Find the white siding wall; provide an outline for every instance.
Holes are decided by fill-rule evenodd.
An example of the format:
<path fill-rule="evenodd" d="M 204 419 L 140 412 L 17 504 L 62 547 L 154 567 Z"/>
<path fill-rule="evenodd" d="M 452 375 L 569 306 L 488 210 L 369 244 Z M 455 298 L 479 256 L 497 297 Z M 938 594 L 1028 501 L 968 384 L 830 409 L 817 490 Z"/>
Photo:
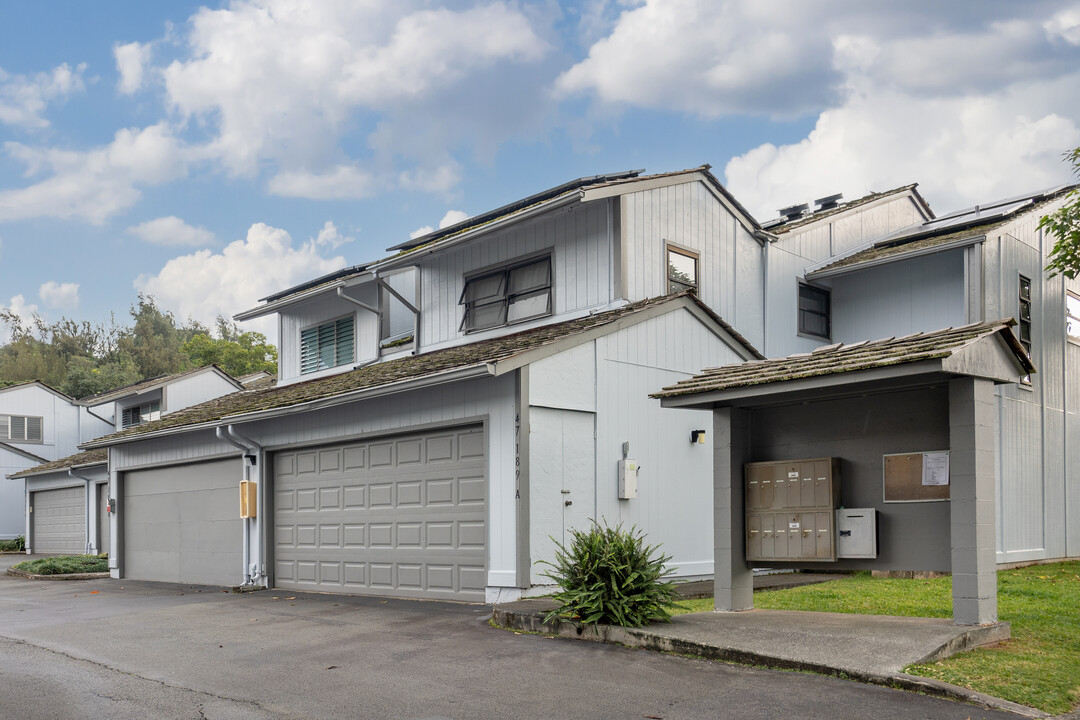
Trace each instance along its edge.
<path fill-rule="evenodd" d="M 558 208 L 542 216 L 422 260 L 420 297 L 422 350 L 426 351 L 443 346 L 523 329 L 531 325 L 559 322 L 560 317 L 610 305 L 613 299 L 611 284 L 611 227 L 609 208 L 613 201 L 606 199 L 566 208 Z M 458 331 L 464 312 L 459 303 L 466 274 L 549 249 L 552 253 L 553 315 L 538 322 L 466 335 Z"/>
<path fill-rule="evenodd" d="M 356 344 L 354 365 L 376 358 L 379 327 L 376 315 L 330 293 L 285 309 L 279 314 L 279 385 L 340 372 L 342 368 L 331 369 L 320 373 L 300 374 L 300 334 L 303 329 L 337 318 L 349 315 L 354 316 L 356 324 L 355 340 Z M 376 308 L 378 301 L 377 286 L 372 282 L 348 288 L 344 291 L 347 295 Z"/>
<path fill-rule="evenodd" d="M 225 379 L 215 372 L 209 371 L 181 378 L 165 387 L 162 413 L 172 412 L 237 391 L 236 386 Z"/>
<path fill-rule="evenodd" d="M 740 361 L 740 357 L 688 312 L 678 310 L 635 325 L 530 366 L 530 406 L 582 414 L 596 409 L 595 497 L 589 500 L 596 518 L 644 530 L 650 543 L 661 543 L 682 578 L 712 573 L 712 460 L 711 415 L 704 411 L 665 409 L 647 394 L 710 367 Z M 556 482 L 541 483 L 537 465 L 552 459 L 534 455 L 530 460 L 530 527 L 532 561 L 550 559 L 547 536 L 562 537 L 563 497 Z M 630 442 L 630 458 L 641 463 L 638 499 L 619 500 L 617 470 L 623 442 Z M 689 433 L 696 429 L 708 430 L 706 445 L 691 445 Z M 533 567 L 533 582 L 549 582 L 538 576 L 543 569 Z M 565 383 L 551 386 L 561 378 Z"/>
<path fill-rule="evenodd" d="M 698 253 L 699 297 L 758 348 L 764 341 L 763 286 L 764 248 L 701 181 L 693 181 L 682 184 L 630 193 L 621 197 L 622 234 L 625 239 L 626 286 L 623 292 L 627 300 L 635 301 L 667 294 L 667 270 L 666 247 L 668 243 L 686 248 Z"/>
<path fill-rule="evenodd" d="M 398 394 L 304 414 L 246 424 L 236 429 L 270 450 L 293 446 L 326 444 L 361 435 L 400 430 L 404 431 L 421 426 L 486 417 L 488 437 L 488 511 L 489 585 L 514 587 L 516 579 L 516 475 L 515 416 L 516 380 L 512 374 L 501 378 L 470 381 Z M 113 469 L 160 465 L 236 454 L 236 448 L 216 439 L 211 431 L 117 446 L 111 450 Z M 236 476 L 239 482 L 241 470 L 238 463 Z"/>

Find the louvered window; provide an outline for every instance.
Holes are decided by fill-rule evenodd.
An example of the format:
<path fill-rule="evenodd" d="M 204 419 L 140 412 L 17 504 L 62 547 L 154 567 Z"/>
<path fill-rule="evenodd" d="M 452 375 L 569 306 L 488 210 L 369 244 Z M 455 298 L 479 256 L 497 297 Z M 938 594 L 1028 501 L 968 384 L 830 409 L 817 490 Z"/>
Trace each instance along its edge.
<path fill-rule="evenodd" d="M 160 419 L 160 401 L 155 400 L 150 402 L 122 409 L 122 416 L 121 420 L 122 428 L 126 428 L 135 426 L 155 420 Z"/>
<path fill-rule="evenodd" d="M 301 373 L 305 374 L 350 363 L 354 361 L 354 320 L 351 316 L 301 331 Z"/>
<path fill-rule="evenodd" d="M 467 279 L 459 302 L 466 308 L 460 329 L 466 331 L 480 330 L 542 317 L 551 314 L 551 257 L 545 257 L 540 259 L 505 267 Z"/>
<path fill-rule="evenodd" d="M 15 442 L 28 442 L 39 443 L 43 441 L 43 421 L 42 417 L 26 416 L 0 415 L 0 440 Z"/>

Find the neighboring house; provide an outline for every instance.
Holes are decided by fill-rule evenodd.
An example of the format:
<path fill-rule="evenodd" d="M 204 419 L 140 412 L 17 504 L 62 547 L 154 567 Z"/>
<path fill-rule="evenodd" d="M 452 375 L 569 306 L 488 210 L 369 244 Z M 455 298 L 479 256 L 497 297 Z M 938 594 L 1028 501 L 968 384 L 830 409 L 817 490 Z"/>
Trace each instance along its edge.
<path fill-rule="evenodd" d="M 17 498 L 19 533 L 25 533 L 28 553 L 105 553 L 109 547 L 108 496 L 108 458 L 105 450 L 79 451 L 73 437 L 68 443 L 57 445 L 57 451 L 4 473 L 11 485 L 26 491 Z M 158 419 L 168 413 L 240 390 L 243 386 L 218 367 L 208 366 L 168 376 L 151 379 L 75 401 L 64 396 L 71 411 L 81 421 L 79 442 L 85 442 L 121 429 L 135 427 Z"/>
<path fill-rule="evenodd" d="M 104 435 L 112 429 L 110 425 L 92 415 L 73 398 L 43 383 L 34 381 L 0 388 L 0 538 L 9 539 L 24 534 L 27 522 L 24 482 L 5 479 L 7 475 L 78 452 L 79 443 Z"/>
<path fill-rule="evenodd" d="M 108 448 L 123 537 L 111 560 L 119 577 L 240 585 L 247 582 L 330 591 L 476 599 L 516 596 L 544 579 L 538 561 L 554 559 L 554 543 L 595 518 L 637 527 L 662 544 L 681 578 L 711 576 L 711 456 L 696 412 L 672 413 L 646 397 L 656 383 L 674 382 L 705 366 L 761 358 L 753 343 L 764 336 L 764 265 L 768 236 L 705 168 L 645 177 L 633 172 L 579 179 L 402 245 L 383 261 L 349 268 L 271 296 L 236 320 L 277 314 L 279 327 L 279 386 L 241 394 L 88 445 Z M 205 520 L 212 549 L 195 547 L 175 532 L 169 548 L 154 548 L 144 524 L 151 520 L 163 529 Z M 234 499 L 238 484 L 252 476 L 259 478 L 256 519 L 240 520 Z M 205 502 L 147 507 L 145 497 L 165 493 L 204 497 Z M 628 460 L 631 484 L 620 492 L 619 467 Z"/>

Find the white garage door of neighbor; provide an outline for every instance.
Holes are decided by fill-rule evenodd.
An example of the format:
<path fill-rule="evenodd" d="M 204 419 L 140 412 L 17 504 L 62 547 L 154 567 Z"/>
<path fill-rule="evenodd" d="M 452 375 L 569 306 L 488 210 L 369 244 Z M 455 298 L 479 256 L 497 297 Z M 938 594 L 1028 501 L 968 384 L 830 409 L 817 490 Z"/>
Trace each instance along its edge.
<path fill-rule="evenodd" d="M 486 525 L 485 435 L 482 425 L 444 429 L 326 447 L 276 453 L 274 458 L 275 584 L 280 587 L 346 593 L 483 601 L 486 582 Z"/>
<path fill-rule="evenodd" d="M 242 523 L 239 517 L 239 484 L 242 472 L 241 459 L 234 459 L 126 472 L 123 481 L 124 501 L 120 509 L 124 520 L 124 576 L 131 579 L 215 585 L 239 585 L 243 582 Z"/>
<path fill-rule="evenodd" d="M 85 486 L 35 492 L 31 494 L 31 517 L 32 523 L 31 548 L 34 553 L 61 554 L 80 554 L 85 552 L 86 494 Z"/>

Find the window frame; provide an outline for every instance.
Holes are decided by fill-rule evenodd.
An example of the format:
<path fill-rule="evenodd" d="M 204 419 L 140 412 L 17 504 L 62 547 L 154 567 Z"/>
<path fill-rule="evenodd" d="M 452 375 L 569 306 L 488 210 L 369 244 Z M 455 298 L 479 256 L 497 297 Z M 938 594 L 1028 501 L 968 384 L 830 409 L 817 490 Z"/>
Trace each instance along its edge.
<path fill-rule="evenodd" d="M 552 252 L 547 251 L 515 259 L 508 262 L 483 268 L 465 275 L 458 304 L 462 309 L 462 317 L 458 327 L 460 333 L 469 334 L 519 324 L 550 316 L 554 313 L 554 256 Z M 547 262 L 547 282 L 526 288 L 519 292 L 511 292 L 511 279 L 514 271 Z M 547 301 L 544 311 L 513 319 L 509 318 L 511 309 L 515 300 L 541 296 L 546 293 Z M 496 321 L 482 326 L 470 325 L 470 317 L 475 308 L 501 306 Z M 467 301 L 470 286 L 485 280 L 493 280 L 498 277 L 498 285 L 495 292 Z"/>
<path fill-rule="evenodd" d="M 688 291 L 698 295 L 700 291 L 700 253 L 696 251 L 671 243 L 665 242 L 665 260 L 664 273 L 666 294 Z M 694 261 L 694 273 L 693 284 L 687 287 L 687 283 L 672 278 L 672 265 L 669 259 L 673 253 Z M 681 286 L 680 289 L 672 289 L 673 282 Z"/>
<path fill-rule="evenodd" d="M 318 373 L 351 364 L 355 361 L 357 353 L 356 343 L 357 331 L 356 313 L 349 313 L 328 320 L 302 327 L 299 332 L 298 353 L 298 370 L 300 376 Z M 320 341 L 323 329 L 329 326 L 333 328 L 334 336 L 334 362 L 325 366 L 321 366 L 322 348 Z M 339 356 L 338 337 L 338 324 L 347 319 L 351 324 L 352 339 L 349 345 L 349 356 L 346 360 Z M 310 369 L 304 370 L 304 335 L 313 330 L 315 331 L 315 366 Z"/>
<path fill-rule="evenodd" d="M 832 328 L 831 317 L 831 288 L 825 287 L 800 280 L 797 284 L 797 335 L 805 337 L 830 341 Z M 803 288 L 811 291 L 820 293 L 824 296 L 825 306 L 824 316 L 826 329 L 826 334 L 821 334 L 805 328 L 803 321 L 804 312 L 818 316 L 823 315 L 803 307 Z"/>
<path fill-rule="evenodd" d="M 6 419 L 0 426 L 4 431 L 4 435 L 0 435 L 0 441 L 9 443 L 30 444 L 44 444 L 44 420 L 43 416 L 4 414 L 0 414 L 0 417 Z M 22 420 L 23 436 L 17 438 L 12 436 L 12 420 L 16 418 Z M 30 437 L 31 421 L 37 421 L 37 437 Z"/>
<path fill-rule="evenodd" d="M 157 399 L 121 408 L 121 429 L 125 429 L 139 426 L 160 419 L 161 415 L 161 399 Z M 126 421 L 126 416 L 134 411 L 139 415 L 139 421 L 130 423 Z"/>
<path fill-rule="evenodd" d="M 1030 359 L 1032 358 L 1033 334 L 1033 315 L 1034 295 L 1032 279 L 1018 272 L 1017 303 L 1017 332 L 1018 340 Z M 1021 385 L 1030 387 L 1032 382 L 1030 374 L 1026 374 L 1021 377 Z"/>
<path fill-rule="evenodd" d="M 1065 334 L 1067 342 L 1080 345 L 1080 294 L 1066 289 L 1065 306 Z M 1074 321 L 1077 332 L 1076 336 L 1069 333 L 1069 323 L 1070 319 Z M 1073 315 L 1070 311 L 1069 303 L 1070 299 L 1076 302 L 1077 315 Z"/>

